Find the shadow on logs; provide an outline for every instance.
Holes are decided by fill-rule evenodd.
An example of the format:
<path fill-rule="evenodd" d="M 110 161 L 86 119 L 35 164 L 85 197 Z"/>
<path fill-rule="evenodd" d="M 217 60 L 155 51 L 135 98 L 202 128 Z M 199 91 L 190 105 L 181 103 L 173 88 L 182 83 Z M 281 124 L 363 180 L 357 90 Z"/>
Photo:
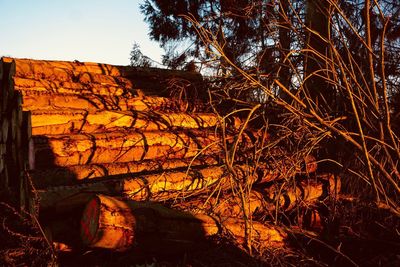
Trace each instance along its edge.
<path fill-rule="evenodd" d="M 77 239 L 79 232 L 74 233 L 74 222 L 79 220 L 82 215 L 83 207 L 77 207 L 65 213 L 59 210 L 49 209 L 42 210 L 40 206 L 41 202 L 41 192 L 44 188 L 36 188 L 36 185 L 29 174 L 26 191 L 26 209 L 39 220 L 41 226 L 45 233 L 47 239 L 51 242 L 56 241 L 60 239 L 71 245 L 79 244 Z M 34 145 L 29 147 L 30 163 L 30 167 L 33 171 L 38 166 L 44 164 L 54 164 L 55 157 L 51 150 L 47 150 L 47 153 L 39 158 L 35 157 Z M 43 146 L 50 148 L 50 147 L 45 138 L 41 140 Z M 73 176 L 73 173 L 69 173 L 68 176 Z M 64 225 L 69 225 L 67 230 Z"/>
<path fill-rule="evenodd" d="M 231 265 L 235 263 L 243 265 L 261 266 L 261 262 L 251 258 L 238 248 L 236 244 L 230 243 L 218 234 L 225 233 L 225 236 L 233 237 L 240 236 L 243 229 L 229 220 L 221 220 L 205 215 L 195 214 L 166 208 L 155 202 L 142 202 L 128 201 L 111 197 L 98 195 L 89 201 L 85 207 L 80 224 L 80 236 L 82 241 L 87 247 L 76 253 L 74 259 L 70 264 L 112 266 L 124 266 L 128 264 L 167 260 L 169 263 L 174 262 L 179 266 L 188 264 L 212 266 L 227 264 Z M 271 228 L 264 228 L 271 230 L 264 233 L 260 237 L 264 243 L 267 239 L 273 248 L 275 242 L 281 244 L 282 234 Z M 63 254 L 60 260 L 67 265 L 71 254 Z M 268 235 L 272 233 L 278 236 Z"/>

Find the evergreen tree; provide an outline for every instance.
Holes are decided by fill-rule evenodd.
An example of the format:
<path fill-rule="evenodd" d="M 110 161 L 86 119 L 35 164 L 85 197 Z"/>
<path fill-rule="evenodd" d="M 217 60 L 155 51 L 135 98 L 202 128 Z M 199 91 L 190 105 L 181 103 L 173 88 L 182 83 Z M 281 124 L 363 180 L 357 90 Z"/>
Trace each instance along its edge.
<path fill-rule="evenodd" d="M 136 67 L 151 67 L 153 66 L 152 61 L 149 57 L 145 56 L 140 49 L 140 48 L 139 44 L 135 43 L 134 42 L 133 47 L 130 53 L 130 65 Z"/>
<path fill-rule="evenodd" d="M 203 62 L 207 62 L 214 57 L 209 52 L 208 44 L 203 42 L 197 33 L 196 28 L 191 25 L 184 16 L 190 16 L 197 21 L 201 25 L 213 31 L 218 39 L 219 42 L 224 43 L 224 52 L 233 63 L 241 67 L 245 67 L 256 64 L 257 58 L 251 57 L 260 54 L 268 45 L 268 38 L 271 38 L 272 30 L 265 26 L 272 15 L 267 13 L 273 10 L 272 1 L 262 1 L 258 3 L 247 0 L 221 1 L 201 0 L 173 0 L 167 1 L 147 0 L 141 5 L 141 9 L 150 27 L 150 35 L 154 40 L 158 41 L 167 52 L 165 58 L 165 62 L 172 62 L 172 65 L 177 64 L 183 64 L 187 61 L 193 58 Z M 223 62 L 218 62 L 223 69 L 229 67 Z"/>
<path fill-rule="evenodd" d="M 372 84 L 375 80 L 387 79 L 387 89 L 390 95 L 395 95 L 399 91 L 400 75 L 400 3 L 396 0 L 380 0 L 377 7 L 374 1 L 358 0 L 260 0 L 256 1 L 246 0 L 145 0 L 141 7 L 145 20 L 149 25 L 151 38 L 159 42 L 166 52 L 162 62 L 171 68 L 182 69 L 190 61 L 194 61 L 204 71 L 204 64 L 215 67 L 220 70 L 211 73 L 226 74 L 235 70 L 222 59 L 215 61 L 209 42 L 203 40 L 194 26 L 184 16 L 190 16 L 203 27 L 213 33 L 215 38 L 223 46 L 223 52 L 232 63 L 251 73 L 253 69 L 257 75 L 271 79 L 278 79 L 286 88 L 298 88 L 301 80 L 310 75 L 304 84 L 308 95 L 318 103 L 332 102 L 338 93 L 327 80 L 331 79 L 332 74 L 326 69 L 335 66 L 327 66 L 325 58 L 330 58 L 330 46 L 334 45 L 342 59 L 350 65 L 349 52 L 369 83 L 369 87 L 377 87 L 377 95 L 382 96 L 382 84 Z M 384 43 L 385 77 L 381 77 L 379 57 L 382 39 Z M 368 31 L 373 55 L 371 60 L 366 45 Z M 370 62 L 376 70 L 375 77 L 371 77 Z M 295 52 L 309 49 L 314 52 Z M 370 1 L 369 7 L 365 6 Z"/>

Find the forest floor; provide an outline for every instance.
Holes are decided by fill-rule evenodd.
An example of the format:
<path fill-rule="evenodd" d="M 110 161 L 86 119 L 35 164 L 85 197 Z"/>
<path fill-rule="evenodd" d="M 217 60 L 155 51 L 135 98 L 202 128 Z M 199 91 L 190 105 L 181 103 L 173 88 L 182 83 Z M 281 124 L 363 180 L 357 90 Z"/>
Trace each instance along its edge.
<path fill-rule="evenodd" d="M 369 204 L 346 200 L 338 202 L 336 207 L 335 218 L 325 223 L 318 236 L 311 235 L 297 227 L 292 227 L 293 231 L 287 248 L 271 250 L 267 250 L 262 253 L 253 253 L 252 257 L 229 240 L 218 238 L 212 238 L 187 251 L 178 251 L 172 254 L 165 255 L 161 253 L 145 254 L 134 249 L 123 253 L 97 250 L 77 249 L 70 251 L 64 249 L 58 250 L 52 248 L 44 237 L 44 231 L 39 224 L 35 223 L 25 214 L 21 214 L 13 207 L 12 196 L 2 193 L 0 197 L 0 266 L 372 266 L 400 266 L 400 218 L 386 210 L 378 208 Z"/>

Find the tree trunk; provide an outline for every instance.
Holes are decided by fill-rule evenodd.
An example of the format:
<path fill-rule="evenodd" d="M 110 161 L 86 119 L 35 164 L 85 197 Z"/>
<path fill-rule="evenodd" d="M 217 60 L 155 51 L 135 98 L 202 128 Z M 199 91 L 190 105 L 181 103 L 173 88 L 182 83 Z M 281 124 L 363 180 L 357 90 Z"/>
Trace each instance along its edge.
<path fill-rule="evenodd" d="M 245 236 L 244 222 L 242 220 L 233 218 L 222 218 L 218 220 L 210 216 L 198 214 L 196 215 L 170 209 L 154 203 L 128 201 L 124 201 L 114 198 L 102 195 L 97 195 L 87 204 L 82 216 L 81 225 L 81 236 L 83 243 L 90 247 L 105 248 L 119 251 L 123 251 L 133 247 L 135 243 L 140 248 L 144 249 L 151 248 L 157 250 L 162 250 L 172 248 L 175 250 L 183 246 L 193 245 L 209 236 L 212 236 L 224 233 L 228 233 L 235 237 L 237 241 L 243 241 Z M 262 224 L 254 221 L 252 224 L 253 241 L 265 248 L 278 247 L 283 246 L 286 235 L 283 231 L 276 227 Z"/>
<path fill-rule="evenodd" d="M 311 99 L 318 108 L 328 108 L 328 109 L 333 106 L 332 101 L 334 101 L 334 91 L 332 87 L 329 83 L 329 74 L 326 70 L 329 66 L 328 61 L 330 60 L 329 51 L 330 30 L 331 24 L 331 6 L 328 0 L 321 1 L 317 0 L 307 0 L 306 17 L 306 26 L 309 28 L 306 32 L 306 48 L 311 51 L 305 53 L 305 77 L 309 77 L 305 84 Z"/>
<path fill-rule="evenodd" d="M 278 18 L 279 16 L 279 42 L 280 46 L 279 55 L 280 69 L 278 77 L 283 85 L 288 89 L 290 89 L 291 81 L 291 68 L 289 63 L 289 59 L 286 59 L 286 56 L 290 53 L 291 49 L 290 24 L 290 20 L 288 17 L 290 13 L 289 0 L 283 0 L 279 2 L 279 13 Z"/>

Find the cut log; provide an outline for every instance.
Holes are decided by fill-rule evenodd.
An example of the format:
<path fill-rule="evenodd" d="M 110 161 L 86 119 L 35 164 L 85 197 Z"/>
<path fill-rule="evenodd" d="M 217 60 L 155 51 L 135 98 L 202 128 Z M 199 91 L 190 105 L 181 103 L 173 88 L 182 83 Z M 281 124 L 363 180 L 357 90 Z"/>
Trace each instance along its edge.
<path fill-rule="evenodd" d="M 0 112 L 3 113 L 9 112 L 9 110 L 13 108 L 10 106 L 13 98 L 13 93 L 14 93 L 10 85 L 10 76 L 11 78 L 10 70 L 12 66 L 12 61 L 11 59 L 6 57 L 2 57 L 0 61 L 0 109 L 1 107 Z"/>
<path fill-rule="evenodd" d="M 23 163 L 27 156 L 23 154 L 21 131 L 23 126 L 22 125 L 23 121 L 22 120 L 23 114 L 22 109 L 20 104 L 22 100 L 20 95 L 16 91 L 15 96 L 15 101 L 12 102 L 14 107 L 11 111 L 8 144 L 10 148 L 8 152 L 11 157 L 12 165 L 12 172 L 10 172 L 13 178 L 10 184 L 15 190 L 19 184 L 19 180 L 21 173 L 23 170 Z"/>
<path fill-rule="evenodd" d="M 175 199 L 179 197 L 187 197 L 195 195 L 201 191 L 202 193 L 209 192 L 208 189 L 214 185 L 218 185 L 220 190 L 228 190 L 232 185 L 232 178 L 243 183 L 252 184 L 264 180 L 272 180 L 279 175 L 261 166 L 254 167 L 249 165 L 237 165 L 233 167 L 235 176 L 230 173 L 225 166 L 218 166 L 199 169 L 193 168 L 188 171 L 178 172 L 174 171 L 148 175 L 139 175 L 130 179 L 123 179 L 117 185 L 117 191 L 122 193 L 124 197 L 138 201 L 150 199 L 156 201 L 162 201 L 170 199 Z"/>
<path fill-rule="evenodd" d="M 101 74 L 113 76 L 120 76 L 120 73 L 117 67 L 110 65 L 86 62 L 49 61 L 45 60 L 19 59 L 14 59 L 15 63 L 16 63 L 13 70 L 13 75 L 18 77 L 38 79 L 43 79 L 65 81 L 71 81 L 72 77 L 73 77 L 85 72 L 97 74 Z"/>
<path fill-rule="evenodd" d="M 264 191 L 265 196 L 269 201 L 275 205 L 277 210 L 284 210 L 286 211 L 291 210 L 300 204 L 319 200 L 321 201 L 327 198 L 336 198 L 341 189 L 341 181 L 339 177 L 332 174 L 327 174 L 323 175 L 319 175 L 317 179 L 314 180 L 310 179 L 305 181 L 302 181 L 298 184 L 294 185 L 286 184 L 276 184 Z"/>
<path fill-rule="evenodd" d="M 94 82 L 101 83 L 104 79 L 92 78 L 100 75 L 117 77 L 120 79 L 125 78 L 131 82 L 127 86 L 126 82 L 122 85 L 133 88 L 139 88 L 147 92 L 158 95 L 169 96 L 170 94 L 169 90 L 166 90 L 168 81 L 175 79 L 184 80 L 191 84 L 198 84 L 202 82 L 202 76 L 196 72 L 169 70 L 153 68 L 146 68 L 123 66 L 115 66 L 104 64 L 78 62 L 31 60 L 29 59 L 14 59 L 15 64 L 11 70 L 13 76 L 22 78 L 33 79 L 42 79 L 50 81 L 70 82 L 74 82 L 78 81 L 83 84 L 93 83 Z M 188 86 L 188 90 L 194 90 L 193 86 Z M 90 78 L 81 78 L 85 75 Z"/>
<path fill-rule="evenodd" d="M 327 198 L 335 198 L 340 190 L 340 178 L 330 174 L 321 175 L 315 180 L 297 182 L 295 186 L 284 184 L 280 187 L 276 186 L 267 187 L 260 192 L 253 190 L 245 197 L 246 201 L 243 206 L 240 195 L 235 195 L 231 193 L 220 197 L 197 197 L 196 199 L 175 204 L 175 208 L 186 210 L 197 213 L 211 213 L 218 216 L 237 217 L 244 217 L 243 210 L 246 210 L 246 214 L 250 216 L 255 213 L 264 214 L 268 214 L 272 212 L 281 211 L 287 212 L 297 207 L 310 205 L 318 201 L 322 201 Z"/>
<path fill-rule="evenodd" d="M 191 115 L 184 113 L 169 113 L 165 114 L 153 112 L 142 113 L 131 111 L 109 111 L 103 110 L 90 112 L 83 110 L 78 110 L 68 109 L 66 110 L 38 110 L 32 111 L 32 131 L 34 135 L 52 135 L 74 133 L 91 133 L 109 131 L 114 131 L 121 127 L 123 128 L 136 129 L 143 131 L 151 131 L 164 130 L 174 128 L 187 128 L 192 129 L 214 127 L 219 124 L 219 120 L 217 116 L 213 114 L 201 114 Z"/>
<path fill-rule="evenodd" d="M 211 194 L 213 186 L 218 186 L 219 189 L 224 190 L 230 189 L 233 180 L 246 184 L 252 184 L 267 180 L 272 180 L 281 178 L 279 173 L 276 173 L 265 166 L 258 165 L 257 168 L 247 165 L 234 166 L 235 177 L 223 166 L 216 166 L 210 167 L 175 170 L 151 173 L 140 173 L 124 174 L 113 176 L 107 176 L 102 179 L 97 179 L 89 183 L 77 183 L 70 186 L 48 187 L 43 187 L 39 191 L 41 201 L 40 205 L 43 209 L 54 208 L 58 210 L 70 209 L 77 205 L 79 205 L 94 193 L 99 193 L 123 196 L 135 200 L 147 200 L 162 201 L 179 197 L 187 197 L 204 193 Z M 271 196 L 270 203 L 280 203 L 278 198 Z M 83 168 L 82 174 L 91 170 L 89 166 Z M 81 167 L 75 166 L 71 169 L 79 172 Z M 45 170 L 38 173 L 37 179 L 42 179 L 39 173 L 46 174 Z M 122 166 L 130 166 L 134 166 L 133 163 Z M 72 173 L 67 173 L 66 177 L 70 177 Z M 282 200 L 285 196 L 281 193 Z M 66 173 L 67 168 L 62 172 Z M 262 197 L 268 199 L 266 195 Z M 290 199 L 297 200 L 296 197 Z M 59 205 L 69 205 L 67 207 Z M 119 172 L 120 168 L 115 170 Z M 68 199 L 68 201 L 62 201 Z"/>
<path fill-rule="evenodd" d="M 125 149 L 117 148 L 91 148 L 87 150 L 81 151 L 68 152 L 62 155 L 53 153 L 54 150 L 41 147 L 40 149 L 35 149 L 35 162 L 34 167 L 37 169 L 42 169 L 52 167 L 60 167 L 75 165 L 104 163 L 121 162 L 127 162 L 166 158 L 173 159 L 191 158 L 201 153 L 204 155 L 209 155 L 220 151 L 220 149 L 208 149 L 207 151 L 203 151 L 193 144 L 188 147 L 181 147 L 177 146 L 171 147 L 167 145 L 157 145 L 148 147 L 142 146 L 133 146 Z"/>
<path fill-rule="evenodd" d="M 174 198 L 180 195 L 185 195 L 194 194 L 194 191 L 203 189 L 215 184 L 223 178 L 228 179 L 229 175 L 224 167 L 217 166 L 215 167 L 209 167 L 202 169 L 196 169 L 192 168 L 189 172 L 185 171 L 169 171 L 146 175 L 128 174 L 121 177 L 109 177 L 103 181 L 75 185 L 71 186 L 49 187 L 38 191 L 40 199 L 40 206 L 43 210 L 51 208 L 58 210 L 67 210 L 83 204 L 93 194 L 99 193 L 111 195 L 125 196 L 135 200 L 145 200 L 149 199 L 156 200 L 161 200 Z"/>
<path fill-rule="evenodd" d="M 143 200 L 150 199 L 159 201 L 173 198 L 193 195 L 196 191 L 204 189 L 216 184 L 229 185 L 229 178 L 230 176 L 225 167 L 215 166 L 217 167 L 209 167 L 201 169 L 191 169 L 188 171 L 174 171 L 148 175 L 138 176 L 133 179 L 123 179 L 118 185 L 117 191 L 121 192 L 127 198 L 134 200 Z M 222 182 L 221 179 L 225 179 Z"/>
<path fill-rule="evenodd" d="M 126 95 L 128 96 L 132 93 L 127 89 L 120 87 L 113 86 L 93 83 L 94 84 L 85 84 L 73 82 L 65 82 L 46 80 L 35 80 L 23 78 L 16 77 L 14 76 L 11 81 L 11 85 L 15 90 L 22 91 L 27 91 L 48 92 L 54 94 L 91 94 L 103 96 L 119 96 Z"/>
<path fill-rule="evenodd" d="M 22 91 L 23 99 L 23 106 L 24 110 L 43 110 L 48 109 L 52 110 L 59 109 L 75 109 L 91 111 L 102 110 L 120 110 L 147 111 L 151 110 L 154 111 L 161 110 L 176 111 L 185 110 L 185 106 L 184 103 L 179 103 L 173 100 L 161 97 L 130 97 L 126 96 L 116 97 L 104 96 L 89 94 L 74 95 L 68 94 L 54 94 L 50 92 L 42 92 Z"/>
<path fill-rule="evenodd" d="M 24 153 L 27 157 L 26 161 L 24 165 L 26 170 L 33 170 L 35 166 L 35 159 L 34 142 L 32 136 L 33 136 L 32 131 L 32 127 L 31 112 L 29 111 L 23 111 L 23 116 L 22 137 L 22 145 L 24 152 Z"/>
<path fill-rule="evenodd" d="M 1 168 L 0 174 L 1 188 L 4 189 L 11 190 L 18 195 L 20 194 L 20 190 L 24 169 L 24 163 L 28 158 L 27 151 L 23 146 L 25 140 L 23 140 L 26 136 L 22 134 L 23 128 L 23 114 L 21 106 L 22 98 L 18 92 L 15 92 L 12 99 L 9 99 L 8 108 L 1 113 L 1 145 Z"/>
<path fill-rule="evenodd" d="M 267 166 L 267 169 L 274 170 L 274 173 L 279 173 L 280 178 L 274 178 L 274 180 L 279 180 L 293 178 L 297 175 L 309 175 L 315 173 L 317 169 L 317 164 L 315 158 L 312 156 L 307 156 L 303 159 L 296 158 L 282 147 L 278 146 L 275 146 L 271 149 L 266 150 L 262 152 L 263 158 L 261 162 Z M 266 140 L 263 142 L 273 142 L 275 141 Z M 252 139 L 259 140 L 257 136 Z M 267 180 L 263 182 L 269 182 L 272 180 Z"/>
<path fill-rule="evenodd" d="M 183 71 L 152 68 L 146 68 L 126 66 L 117 66 L 106 64 L 87 62 L 54 61 L 46 60 L 19 59 L 13 58 L 5 58 L 5 60 L 10 61 L 14 60 L 16 63 L 14 74 L 15 76 L 22 77 L 42 79 L 54 79 L 56 78 L 61 81 L 64 76 L 67 77 L 76 76 L 82 73 L 87 73 L 104 75 L 116 77 L 128 77 L 141 76 L 139 77 L 154 76 L 152 72 L 158 72 L 159 77 L 182 77 L 187 76 L 192 80 L 197 80 L 201 77 L 200 73 Z"/>
<path fill-rule="evenodd" d="M 101 85 L 106 87 L 117 88 L 121 88 L 124 92 L 129 92 L 133 85 L 131 81 L 125 78 L 121 77 L 83 71 L 75 70 L 77 69 L 51 68 L 44 68 L 38 69 L 37 63 L 34 63 L 32 72 L 25 70 L 21 70 L 26 66 L 21 66 L 20 62 L 17 58 L 15 69 L 12 68 L 11 73 L 14 78 L 15 85 L 20 86 L 24 88 L 28 87 L 42 87 L 48 89 L 53 89 L 59 86 L 69 88 L 82 87 L 87 87 L 89 88 L 93 86 L 97 87 Z M 70 84 L 74 86 L 67 86 Z"/>
<path fill-rule="evenodd" d="M 4 76 L 5 77 L 8 79 L 8 71 L 6 69 L 5 64 L 9 64 L 12 63 L 13 59 L 14 58 L 6 57 L 1 57 L 0 60 L 0 80 L 2 80 Z"/>
<path fill-rule="evenodd" d="M 245 234 L 245 225 L 242 220 L 231 218 L 222 218 L 218 220 L 210 216 L 198 214 L 192 214 L 174 210 L 152 203 L 129 201 L 123 201 L 119 199 L 102 195 L 97 195 L 88 203 L 83 213 L 81 224 L 81 237 L 84 244 L 90 247 L 101 248 L 122 251 L 132 248 L 135 244 L 144 250 L 156 246 L 156 250 L 181 247 L 194 244 L 210 236 L 228 234 L 236 238 L 239 242 L 244 240 Z M 254 242 L 265 248 L 279 247 L 283 247 L 286 235 L 282 230 L 274 226 L 253 222 L 252 225 L 252 238 Z"/>
<path fill-rule="evenodd" d="M 196 159 L 176 159 L 168 160 L 164 159 L 158 160 L 145 160 L 138 162 L 116 163 L 95 164 L 83 165 L 68 166 L 60 168 L 56 168 L 40 170 L 34 170 L 30 172 L 33 183 L 37 189 L 44 189 L 51 186 L 73 185 L 80 181 L 86 181 L 93 179 L 119 175 L 145 174 L 157 172 L 162 173 L 168 171 L 180 169 L 186 170 L 186 169 L 197 166 L 212 166 L 218 164 L 218 160 L 210 157 L 202 159 L 200 157 Z"/>
<path fill-rule="evenodd" d="M 211 134 L 203 133 L 204 136 L 195 137 L 187 133 L 157 132 L 148 132 L 140 133 L 126 131 L 128 132 L 118 132 L 87 134 L 83 134 L 36 136 L 33 137 L 35 158 L 35 168 L 40 169 L 57 166 L 63 166 L 78 165 L 96 163 L 128 162 L 148 159 L 171 158 L 184 158 L 193 157 L 201 153 L 205 155 L 218 152 L 222 149 L 218 144 L 219 140 L 218 136 Z"/>
<path fill-rule="evenodd" d="M 187 170 L 179 171 L 178 170 L 161 172 L 150 174 L 129 174 L 113 177 L 107 177 L 103 180 L 79 184 L 72 186 L 49 187 L 38 191 L 40 199 L 40 205 L 42 209 L 47 209 L 62 210 L 71 209 L 82 204 L 89 197 L 93 194 L 99 193 L 118 196 L 122 196 L 134 200 L 147 200 L 160 201 L 182 197 L 187 197 L 211 191 L 213 186 L 218 186 L 222 189 L 229 189 L 231 185 L 231 180 L 232 176 L 224 166 L 214 166 L 202 168 L 191 168 L 188 172 Z M 270 175 L 269 170 L 259 170 L 255 171 L 255 168 L 247 165 L 234 166 L 237 175 L 236 179 L 249 183 L 254 183 L 263 179 L 262 175 Z"/>
<path fill-rule="evenodd" d="M 27 172 L 33 164 L 34 159 L 34 155 L 29 153 L 33 152 L 32 144 L 32 138 L 31 115 L 29 111 L 24 111 L 22 115 L 21 138 L 21 146 L 19 150 L 24 155 L 21 157 L 22 163 L 21 161 L 22 171 L 21 178 L 19 186 L 20 200 L 20 206 L 21 210 L 24 210 L 30 212 L 34 210 L 34 204 L 32 198 L 31 200 L 30 183 L 27 176 Z"/>
<path fill-rule="evenodd" d="M 182 169 L 185 171 L 189 168 L 197 166 L 212 166 L 218 164 L 218 155 L 214 154 L 213 157 L 198 157 L 195 159 L 169 159 L 145 160 L 137 162 L 115 163 L 93 164 L 68 166 L 55 168 L 36 169 L 30 172 L 33 181 L 36 188 L 41 189 L 52 186 L 73 185 L 80 181 L 87 181 L 93 179 L 99 179 L 104 177 L 128 174 L 135 174 L 140 176 L 147 173 L 162 172 L 175 169 Z M 268 169 L 268 166 L 260 166 L 257 174 L 260 180 L 256 181 L 270 181 L 284 178 L 279 174 L 281 173 Z M 244 176 L 248 174 L 243 173 L 240 175 Z"/>

